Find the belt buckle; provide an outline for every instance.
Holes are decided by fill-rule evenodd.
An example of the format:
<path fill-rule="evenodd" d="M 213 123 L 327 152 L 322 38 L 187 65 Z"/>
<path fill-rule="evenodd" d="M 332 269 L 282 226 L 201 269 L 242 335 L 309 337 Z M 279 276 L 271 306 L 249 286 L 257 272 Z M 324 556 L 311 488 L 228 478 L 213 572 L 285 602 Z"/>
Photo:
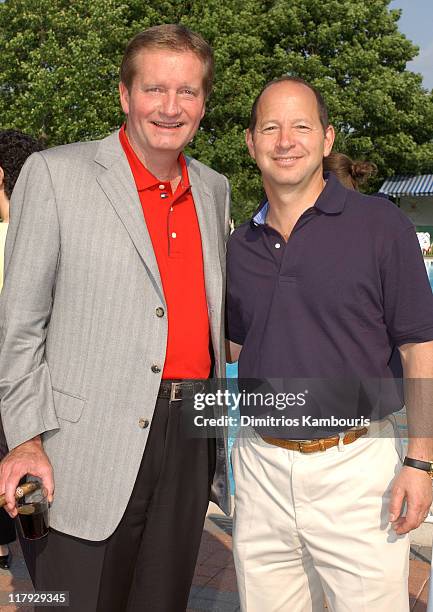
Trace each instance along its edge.
<path fill-rule="evenodd" d="M 182 397 L 176 397 L 177 390 L 182 388 L 181 387 L 182 383 L 176 382 L 175 383 L 171 383 L 170 400 L 171 401 L 178 401 L 182 399 Z"/>
<path fill-rule="evenodd" d="M 323 452 L 327 450 L 325 444 L 325 439 L 321 438 L 323 439 L 317 439 L 306 441 L 299 441 L 298 444 L 298 448 L 299 452 L 303 453 L 307 453 L 309 451 L 305 450 L 310 447 L 313 443 L 317 443 L 319 447 L 317 451 L 312 451 L 315 452 Z"/>

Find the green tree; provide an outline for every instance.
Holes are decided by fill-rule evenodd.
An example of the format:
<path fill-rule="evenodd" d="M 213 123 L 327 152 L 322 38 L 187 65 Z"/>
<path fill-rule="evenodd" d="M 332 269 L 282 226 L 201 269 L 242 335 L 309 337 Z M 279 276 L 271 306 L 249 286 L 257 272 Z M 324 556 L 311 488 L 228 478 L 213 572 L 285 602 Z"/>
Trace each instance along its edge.
<path fill-rule="evenodd" d="M 0 5 L 0 114 L 3 126 L 15 127 L 45 138 L 48 145 L 52 145 L 104 136 L 118 125 L 120 116 L 118 103 L 116 99 L 116 85 L 122 46 L 124 42 L 126 25 L 123 6 L 111 0 L 96 0 L 90 3 L 86 0 L 13 0 Z"/>
<path fill-rule="evenodd" d="M 418 49 L 398 30 L 399 10 L 389 10 L 389 0 L 279 0 L 260 2 L 251 1 L 245 2 L 225 2 L 223 8 L 211 1 L 207 12 L 202 10 L 188 17 L 189 23 L 202 31 L 215 48 L 217 60 L 217 78 L 215 92 L 204 124 L 205 132 L 202 139 L 196 141 L 197 152 L 231 178 L 234 195 L 233 209 L 236 220 L 246 218 L 257 205 L 261 190 L 254 164 L 246 158 L 242 131 L 246 127 L 253 99 L 265 82 L 285 74 L 300 76 L 316 85 L 325 96 L 337 134 L 335 149 L 359 158 L 374 161 L 379 167 L 378 180 L 370 186 L 374 191 L 383 179 L 395 173 L 433 172 L 433 94 L 422 89 L 422 77 L 406 70 L 406 63 L 416 55 Z M 214 141 L 205 140 L 213 129 Z"/>
<path fill-rule="evenodd" d="M 406 70 L 406 63 L 416 55 L 417 48 L 398 31 L 399 10 L 389 11 L 389 0 L 192 0 L 91 0 L 6 0 L 0 7 L 0 112 L 2 127 L 13 127 L 44 137 L 49 145 L 101 137 L 118 127 L 122 119 L 117 93 L 118 70 L 125 43 L 136 31 L 158 23 L 181 22 L 202 34 L 214 47 L 217 66 L 215 88 L 200 130 L 190 148 L 191 154 L 229 176 L 233 189 L 233 213 L 237 222 L 246 218 L 256 206 L 262 193 L 259 174 L 247 154 L 243 134 L 253 99 L 267 80 L 289 73 L 306 78 L 321 89 L 329 105 L 331 119 L 337 130 L 336 148 L 352 156 L 371 159 L 379 166 L 379 181 L 395 172 L 433 172 L 433 96 L 421 87 L 421 77 Z"/>

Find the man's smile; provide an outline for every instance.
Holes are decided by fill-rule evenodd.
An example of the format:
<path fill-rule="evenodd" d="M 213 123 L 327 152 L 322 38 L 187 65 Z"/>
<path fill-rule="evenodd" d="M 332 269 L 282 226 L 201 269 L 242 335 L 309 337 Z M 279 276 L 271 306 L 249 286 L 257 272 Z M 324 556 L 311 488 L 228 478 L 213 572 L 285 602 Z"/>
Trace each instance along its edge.
<path fill-rule="evenodd" d="M 292 164 L 298 160 L 301 159 L 301 156 L 277 156 L 272 158 L 274 161 L 281 165 L 288 165 Z"/>
<path fill-rule="evenodd" d="M 152 121 L 151 123 L 154 125 L 159 128 L 168 129 L 176 129 L 181 127 L 185 124 L 182 122 L 166 122 Z"/>

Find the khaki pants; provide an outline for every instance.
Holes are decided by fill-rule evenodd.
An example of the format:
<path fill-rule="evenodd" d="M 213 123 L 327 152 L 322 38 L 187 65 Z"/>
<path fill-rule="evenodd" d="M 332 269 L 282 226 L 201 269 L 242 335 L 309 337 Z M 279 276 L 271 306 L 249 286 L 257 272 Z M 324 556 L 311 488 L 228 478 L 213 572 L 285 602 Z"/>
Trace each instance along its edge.
<path fill-rule="evenodd" d="M 269 445 L 251 429 L 243 430 L 233 446 L 232 459 L 236 487 L 233 545 L 242 612 L 306 612 L 323 610 L 323 592 L 331 612 L 405 612 L 409 610 L 408 586 L 409 536 L 397 536 L 388 522 L 388 510 L 392 480 L 401 466 L 400 441 L 394 438 L 393 421 L 392 417 L 381 422 L 382 437 L 376 437 L 377 430 L 347 446 L 307 455 Z"/>

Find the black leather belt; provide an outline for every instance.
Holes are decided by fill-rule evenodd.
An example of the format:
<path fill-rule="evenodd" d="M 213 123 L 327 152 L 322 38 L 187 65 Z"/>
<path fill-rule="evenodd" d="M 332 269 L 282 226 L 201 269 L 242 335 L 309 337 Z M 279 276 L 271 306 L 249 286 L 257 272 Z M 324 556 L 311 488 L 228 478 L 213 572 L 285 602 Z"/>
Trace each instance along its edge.
<path fill-rule="evenodd" d="M 158 398 L 168 399 L 171 401 L 176 401 L 186 399 L 192 399 L 196 393 L 201 393 L 205 392 L 205 383 L 202 381 L 182 381 L 162 380 L 158 392 Z"/>

